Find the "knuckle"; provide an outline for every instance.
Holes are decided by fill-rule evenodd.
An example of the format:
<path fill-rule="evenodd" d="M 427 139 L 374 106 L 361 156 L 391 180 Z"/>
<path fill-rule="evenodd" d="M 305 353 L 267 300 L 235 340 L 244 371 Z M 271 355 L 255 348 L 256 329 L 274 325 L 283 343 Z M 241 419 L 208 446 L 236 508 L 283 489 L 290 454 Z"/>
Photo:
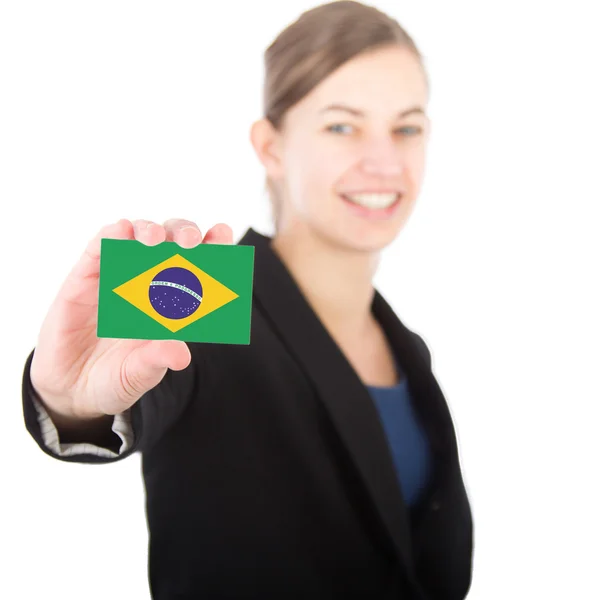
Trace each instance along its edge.
<path fill-rule="evenodd" d="M 176 238 L 178 238 L 183 231 L 189 229 L 193 231 L 200 236 L 201 232 L 197 224 L 193 221 L 186 219 L 169 219 L 164 223 L 164 227 L 166 231 L 169 240 L 172 241 Z"/>
<path fill-rule="evenodd" d="M 133 223 L 129 220 L 125 218 L 122 218 L 111 226 L 115 229 L 121 229 L 124 227 L 129 230 L 133 227 Z"/>
<path fill-rule="evenodd" d="M 115 229 L 115 225 L 116 224 L 112 223 L 110 224 L 106 224 L 101 227 L 97 233 L 96 238 L 96 239 L 100 239 L 104 237 L 107 237 L 109 233 L 110 233 Z"/>
<path fill-rule="evenodd" d="M 149 239 L 154 239 L 157 233 L 158 239 L 165 237 L 164 227 L 150 220 L 139 219 L 132 222 L 133 226 L 133 233 L 135 238 L 143 237 Z"/>
<path fill-rule="evenodd" d="M 145 228 L 149 225 L 157 225 L 154 221 L 146 219 L 138 219 L 134 221 L 133 222 L 133 226 L 141 228 Z"/>
<path fill-rule="evenodd" d="M 103 227 L 100 231 L 98 236 L 99 238 L 112 237 L 112 236 L 119 237 L 124 227 L 130 228 L 131 222 L 125 219 L 121 219 L 117 222 L 108 224 Z"/>
<path fill-rule="evenodd" d="M 174 219 L 168 219 L 164 224 L 164 226 L 172 230 L 179 229 L 189 226 L 197 227 L 196 223 L 192 221 L 187 219 L 176 218 Z"/>
<path fill-rule="evenodd" d="M 139 397 L 144 393 L 142 384 L 138 376 L 131 372 L 126 361 L 122 365 L 120 371 L 120 384 L 125 396 L 123 400 L 125 402 L 135 398 Z"/>

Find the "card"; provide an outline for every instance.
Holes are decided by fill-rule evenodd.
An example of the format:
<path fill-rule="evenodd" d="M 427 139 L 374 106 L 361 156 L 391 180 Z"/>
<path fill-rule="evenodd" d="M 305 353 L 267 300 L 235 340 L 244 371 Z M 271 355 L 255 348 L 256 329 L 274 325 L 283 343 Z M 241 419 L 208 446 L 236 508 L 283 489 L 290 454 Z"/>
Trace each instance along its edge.
<path fill-rule="evenodd" d="M 254 264 L 254 246 L 202 243 L 188 250 L 173 242 L 163 242 L 155 246 L 148 246 L 137 240 L 126 240 L 103 238 L 101 242 L 97 336 L 101 338 L 152 339 L 172 339 L 195 342 L 234 344 L 250 344 L 250 334 Z"/>

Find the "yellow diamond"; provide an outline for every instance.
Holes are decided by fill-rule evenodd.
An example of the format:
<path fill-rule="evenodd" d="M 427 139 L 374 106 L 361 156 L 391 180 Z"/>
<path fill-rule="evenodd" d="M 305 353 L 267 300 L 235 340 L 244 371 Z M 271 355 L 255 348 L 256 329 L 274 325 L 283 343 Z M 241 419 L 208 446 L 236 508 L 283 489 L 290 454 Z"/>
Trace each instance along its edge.
<path fill-rule="evenodd" d="M 177 254 L 162 262 L 121 285 L 113 289 L 113 291 L 141 311 L 174 333 L 195 322 L 199 319 L 227 304 L 240 296 L 180 255 Z M 161 271 L 171 267 L 179 267 L 187 269 L 199 278 L 203 289 L 203 294 L 201 302 L 197 310 L 187 317 L 176 319 L 170 319 L 159 314 L 152 306 L 149 295 L 150 285 L 155 276 Z"/>

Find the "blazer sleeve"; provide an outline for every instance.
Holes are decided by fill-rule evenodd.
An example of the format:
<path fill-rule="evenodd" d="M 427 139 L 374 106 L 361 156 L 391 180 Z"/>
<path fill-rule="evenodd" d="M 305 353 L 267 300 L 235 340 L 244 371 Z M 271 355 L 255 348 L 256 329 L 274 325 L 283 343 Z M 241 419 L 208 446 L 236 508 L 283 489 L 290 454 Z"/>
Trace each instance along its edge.
<path fill-rule="evenodd" d="M 26 428 L 40 448 L 51 457 L 68 462 L 101 464 L 120 460 L 138 451 L 144 452 L 158 442 L 163 435 L 182 415 L 185 409 L 198 393 L 198 363 L 197 344 L 187 343 L 192 354 L 190 363 L 184 370 L 178 371 L 168 369 L 159 384 L 145 394 L 124 413 L 115 416 L 112 428 L 118 447 L 104 448 L 82 441 L 71 444 L 61 444 L 58 432 L 37 397 L 30 378 L 30 369 L 35 350 L 30 353 L 25 363 L 22 379 L 22 409 Z"/>
<path fill-rule="evenodd" d="M 130 409 L 120 414 L 113 415 L 112 431 L 115 435 L 110 443 L 99 445 L 86 442 L 79 442 L 69 443 L 61 442 L 59 433 L 41 400 L 32 387 L 31 398 L 36 409 L 42 438 L 44 445 L 57 455 L 62 456 L 71 456 L 77 454 L 94 454 L 98 456 L 113 457 L 124 452 L 133 445 L 134 438 L 130 418 Z"/>

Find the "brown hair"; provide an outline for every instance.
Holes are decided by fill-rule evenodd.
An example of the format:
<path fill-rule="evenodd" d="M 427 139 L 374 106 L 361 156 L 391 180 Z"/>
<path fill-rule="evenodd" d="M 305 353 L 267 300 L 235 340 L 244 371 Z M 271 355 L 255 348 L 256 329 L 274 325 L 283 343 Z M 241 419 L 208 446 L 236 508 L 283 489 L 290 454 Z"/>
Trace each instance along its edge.
<path fill-rule="evenodd" d="M 285 112 L 303 98 L 329 75 L 343 64 L 357 55 L 388 45 L 397 45 L 409 49 L 419 60 L 424 70 L 424 59 L 412 39 L 396 20 L 374 7 L 351 0 L 341 0 L 321 5 L 302 13 L 298 19 L 283 30 L 266 50 L 264 57 L 265 75 L 263 103 L 265 116 L 278 131 L 282 131 Z M 274 225 L 277 231 L 279 219 L 280 197 L 273 181 L 267 176 L 266 189 L 272 204 Z"/>

